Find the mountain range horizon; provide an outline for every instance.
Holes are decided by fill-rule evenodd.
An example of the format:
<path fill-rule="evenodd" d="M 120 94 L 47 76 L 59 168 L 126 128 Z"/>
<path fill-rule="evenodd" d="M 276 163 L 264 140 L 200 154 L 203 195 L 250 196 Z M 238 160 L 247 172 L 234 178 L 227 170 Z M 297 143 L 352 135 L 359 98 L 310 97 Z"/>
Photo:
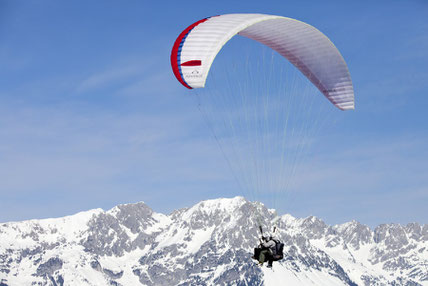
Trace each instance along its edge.
<path fill-rule="evenodd" d="M 278 216 L 275 210 L 266 208 L 262 203 L 249 201 L 239 196 L 232 198 L 224 198 L 201 201 L 193 206 L 176 210 L 167 215 L 155 212 L 143 202 L 119 205 L 109 210 L 95 209 L 60 218 L 0 223 L 0 285 L 109 285 L 280 285 L 277 281 L 289 285 L 428 285 L 428 225 L 416 223 L 400 224 L 382 224 L 373 229 L 354 220 L 346 223 L 330 226 L 317 217 L 296 218 L 289 214 Z M 259 266 L 250 258 L 260 236 L 259 224 L 269 231 L 277 227 L 276 234 L 285 244 L 283 261 L 275 262 L 272 270 Z"/>

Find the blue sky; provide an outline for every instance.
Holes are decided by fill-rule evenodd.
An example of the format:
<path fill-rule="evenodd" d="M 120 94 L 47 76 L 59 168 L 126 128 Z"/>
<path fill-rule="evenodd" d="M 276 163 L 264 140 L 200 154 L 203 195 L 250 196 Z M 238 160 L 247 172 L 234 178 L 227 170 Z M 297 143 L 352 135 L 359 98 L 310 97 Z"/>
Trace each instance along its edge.
<path fill-rule="evenodd" d="M 189 206 L 204 199 L 241 195 L 215 142 L 202 121 L 201 116 L 188 92 L 176 80 L 170 68 L 169 55 L 174 40 L 185 27 L 204 17 L 227 13 L 267 13 L 295 18 L 317 27 L 335 43 L 347 62 L 354 84 L 357 110 L 341 115 L 339 121 L 321 135 L 295 179 L 298 189 L 293 195 L 294 204 L 280 213 L 288 212 L 297 217 L 316 215 L 333 225 L 354 219 L 371 226 L 381 223 L 427 222 L 428 184 L 428 120 L 426 112 L 428 101 L 428 3 L 422 0 L 394 1 L 170 1 L 10 1 L 0 0 L 0 222 L 62 216 L 97 207 L 108 209 L 120 203 L 144 201 L 156 211 L 167 213 L 178 208 Z"/>

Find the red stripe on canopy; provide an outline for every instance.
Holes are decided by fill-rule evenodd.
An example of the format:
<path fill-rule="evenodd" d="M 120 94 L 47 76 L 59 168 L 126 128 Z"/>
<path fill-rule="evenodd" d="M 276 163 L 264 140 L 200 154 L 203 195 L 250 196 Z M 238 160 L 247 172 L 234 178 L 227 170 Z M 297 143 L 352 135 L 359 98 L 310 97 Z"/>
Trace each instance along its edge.
<path fill-rule="evenodd" d="M 173 47 L 171 54 L 171 64 L 174 74 L 179 82 L 184 86 L 190 89 L 192 89 L 184 80 L 181 75 L 180 70 L 178 63 L 178 53 L 180 45 L 187 34 L 195 27 L 201 23 L 202 23 L 208 20 L 210 18 L 205 18 L 194 23 L 188 27 L 183 31 L 181 33 L 176 40 Z"/>
<path fill-rule="evenodd" d="M 188 61 L 181 64 L 181 66 L 201 66 L 202 62 L 201 64 L 201 60 L 190 60 L 192 61 Z"/>

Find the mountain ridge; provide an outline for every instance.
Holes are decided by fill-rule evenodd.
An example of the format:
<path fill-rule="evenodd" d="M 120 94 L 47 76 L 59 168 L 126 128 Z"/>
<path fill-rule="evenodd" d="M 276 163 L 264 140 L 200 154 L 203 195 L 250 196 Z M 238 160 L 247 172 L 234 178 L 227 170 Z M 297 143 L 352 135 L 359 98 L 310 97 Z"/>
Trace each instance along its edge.
<path fill-rule="evenodd" d="M 96 209 L 60 218 L 0 223 L 0 285 L 277 285 L 278 281 L 294 285 L 428 285 L 428 225 L 415 223 L 403 224 L 382 224 L 373 229 L 356 221 L 331 226 L 315 216 L 296 218 L 289 214 L 278 216 L 274 210 L 267 209 L 262 203 L 247 201 L 243 196 L 202 201 L 190 207 L 174 211 L 168 215 L 155 212 L 144 202 L 119 205 L 107 211 Z M 273 271 L 266 268 L 261 268 L 251 261 L 252 249 L 258 242 L 258 226 L 259 222 L 267 229 L 273 229 L 273 221 L 277 221 L 278 230 L 276 234 L 285 244 L 285 260 L 274 264 Z"/>

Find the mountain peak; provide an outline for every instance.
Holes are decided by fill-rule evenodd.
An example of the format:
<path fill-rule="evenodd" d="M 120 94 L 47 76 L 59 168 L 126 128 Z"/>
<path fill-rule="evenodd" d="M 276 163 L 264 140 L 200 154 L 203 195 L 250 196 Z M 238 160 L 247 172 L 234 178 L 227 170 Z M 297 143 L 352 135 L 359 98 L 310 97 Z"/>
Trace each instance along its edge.
<path fill-rule="evenodd" d="M 237 196 L 233 198 L 223 198 L 207 200 L 202 201 L 198 203 L 191 208 L 190 207 L 190 211 L 194 210 L 205 211 L 203 212 L 223 211 L 230 212 L 228 211 L 233 211 L 237 209 L 243 205 L 249 203 L 245 198 L 240 196 Z"/>

